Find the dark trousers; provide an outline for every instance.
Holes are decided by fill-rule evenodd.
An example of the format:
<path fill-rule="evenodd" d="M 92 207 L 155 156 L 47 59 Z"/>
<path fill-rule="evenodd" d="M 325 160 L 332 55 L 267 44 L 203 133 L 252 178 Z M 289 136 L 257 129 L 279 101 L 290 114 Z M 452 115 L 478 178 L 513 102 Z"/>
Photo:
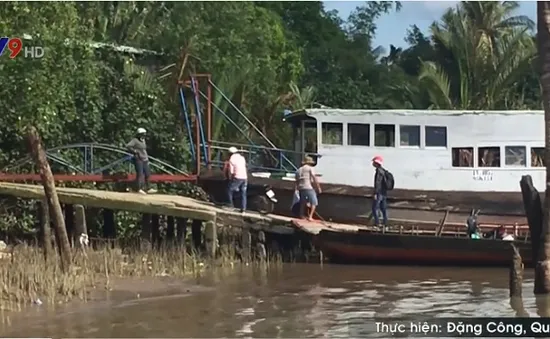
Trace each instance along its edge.
<path fill-rule="evenodd" d="M 242 205 L 241 210 L 246 210 L 247 206 L 247 180 L 245 179 L 233 179 L 229 181 L 228 188 L 228 200 L 231 207 L 235 207 L 233 201 L 233 196 L 234 192 L 239 191 L 240 191 L 241 197 L 241 201 Z"/>
<path fill-rule="evenodd" d="M 380 225 L 379 214 L 378 212 L 381 211 L 382 212 L 383 220 L 383 225 L 387 225 L 388 218 L 387 215 L 387 197 L 384 195 L 380 194 L 376 194 L 376 198 L 373 199 L 372 208 L 372 214 L 374 218 L 375 224 L 376 225 Z"/>
<path fill-rule="evenodd" d="M 136 190 L 145 189 L 145 190 L 149 189 L 149 184 L 150 170 L 149 161 L 143 161 L 138 159 L 134 159 L 134 162 L 136 174 Z"/>

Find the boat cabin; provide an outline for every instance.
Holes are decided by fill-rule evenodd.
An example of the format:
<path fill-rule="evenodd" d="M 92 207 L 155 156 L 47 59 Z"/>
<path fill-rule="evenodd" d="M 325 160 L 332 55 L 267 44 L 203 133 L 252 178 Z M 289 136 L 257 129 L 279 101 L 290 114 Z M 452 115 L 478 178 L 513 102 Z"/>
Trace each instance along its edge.
<path fill-rule="evenodd" d="M 394 174 L 396 189 L 452 191 L 484 191 L 513 192 L 520 191 L 519 182 L 522 175 L 532 175 L 535 186 L 541 189 L 545 189 L 544 144 L 544 111 L 449 111 L 427 110 L 355 110 L 333 109 L 308 109 L 290 114 L 284 119 L 293 125 L 295 152 L 321 155 L 316 160 L 316 170 L 322 177 L 322 182 L 355 186 L 372 186 L 374 170 L 370 161 L 376 154 L 384 157 L 384 166 Z M 297 157 L 294 161 L 298 164 L 301 160 Z"/>

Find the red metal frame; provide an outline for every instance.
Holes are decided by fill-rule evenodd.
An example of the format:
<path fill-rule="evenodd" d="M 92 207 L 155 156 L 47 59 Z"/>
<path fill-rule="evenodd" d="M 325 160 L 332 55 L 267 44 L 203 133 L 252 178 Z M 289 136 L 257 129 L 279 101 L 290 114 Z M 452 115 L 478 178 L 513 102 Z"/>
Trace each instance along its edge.
<path fill-rule="evenodd" d="M 136 174 L 130 174 L 100 175 L 84 175 L 58 174 L 54 174 L 54 180 L 58 181 L 77 182 L 75 181 L 88 182 L 130 182 L 136 180 Z M 152 174 L 149 179 L 150 182 L 178 182 L 197 181 L 197 175 L 184 175 L 178 174 L 174 175 L 170 174 Z M 18 174 L 0 173 L 0 181 L 22 182 L 27 181 L 41 181 L 41 178 L 39 174 Z"/>
<path fill-rule="evenodd" d="M 152 174 L 150 177 L 150 182 L 178 182 L 197 181 L 201 168 L 201 146 L 199 121 L 195 116 L 195 142 L 197 163 L 196 174 L 190 175 L 172 174 Z M 95 175 L 85 174 L 72 175 L 70 174 L 54 174 L 54 180 L 72 182 L 78 181 L 83 182 L 128 182 L 136 180 L 136 174 Z M 202 80 L 206 82 L 207 103 L 206 106 L 206 131 L 208 168 L 210 168 L 211 159 L 211 150 L 210 145 L 212 137 L 212 97 L 211 74 L 193 74 L 189 77 L 194 77 L 197 90 Z M 0 181 L 22 182 L 29 181 L 41 181 L 40 174 L 22 174 L 0 173 Z M 190 87 L 191 79 L 184 81 L 178 81 L 179 85 Z"/>
<path fill-rule="evenodd" d="M 208 169 L 211 169 L 211 163 L 212 159 L 211 152 L 212 128 L 212 89 L 211 82 L 212 78 L 211 74 L 205 74 L 200 73 L 196 74 L 191 74 L 190 77 L 195 79 L 195 88 L 200 89 L 201 79 L 206 81 L 206 94 L 207 98 L 206 109 L 206 118 L 204 122 L 206 126 L 206 138 L 207 146 L 206 148 Z M 200 158 L 201 154 L 200 147 L 201 144 L 200 139 L 200 128 L 197 120 L 195 116 L 195 131 L 196 135 L 195 138 L 196 158 L 198 159 L 196 167 L 196 173 L 199 174 L 201 170 Z M 186 80 L 184 81 L 178 81 L 178 84 L 183 85 L 187 87 L 191 87 L 191 80 Z M 197 96 L 200 102 L 200 97 L 198 93 L 194 93 L 195 96 Z"/>

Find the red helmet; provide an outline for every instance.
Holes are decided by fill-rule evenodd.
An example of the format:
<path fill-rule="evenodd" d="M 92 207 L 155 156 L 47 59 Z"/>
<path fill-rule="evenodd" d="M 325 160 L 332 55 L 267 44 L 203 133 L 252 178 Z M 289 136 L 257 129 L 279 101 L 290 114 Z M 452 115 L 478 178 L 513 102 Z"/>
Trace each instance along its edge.
<path fill-rule="evenodd" d="M 376 155 L 372 160 L 372 162 L 376 163 L 380 165 L 384 164 L 383 163 L 383 160 L 382 156 L 378 155 Z"/>

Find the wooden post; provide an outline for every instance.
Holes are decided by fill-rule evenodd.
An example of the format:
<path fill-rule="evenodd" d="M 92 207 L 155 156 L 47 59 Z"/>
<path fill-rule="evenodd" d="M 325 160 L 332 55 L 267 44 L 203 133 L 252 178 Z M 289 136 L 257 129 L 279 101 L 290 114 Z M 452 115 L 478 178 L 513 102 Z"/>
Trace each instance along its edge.
<path fill-rule="evenodd" d="M 440 222 L 436 231 L 436 236 L 439 237 L 440 237 L 442 233 L 447 219 L 449 215 L 449 210 L 446 210 L 443 218 Z"/>
<path fill-rule="evenodd" d="M 512 260 L 510 268 L 509 281 L 509 289 L 510 297 L 517 297 L 522 298 L 523 269 L 523 263 L 521 255 L 517 247 L 512 244 L 512 248 L 513 252 Z"/>
<path fill-rule="evenodd" d="M 256 252 L 259 260 L 266 260 L 267 258 L 267 253 L 265 245 L 266 239 L 265 234 L 263 231 L 259 231 L 258 234 L 258 239 L 256 247 Z"/>
<path fill-rule="evenodd" d="M 159 249 L 161 240 L 160 237 L 160 216 L 157 214 L 153 214 L 151 217 L 151 228 L 152 246 L 155 248 Z"/>
<path fill-rule="evenodd" d="M 146 213 L 145 213 L 143 214 L 142 215 L 142 220 L 141 241 L 142 241 L 141 248 L 143 250 L 150 250 L 151 248 L 151 215 Z"/>
<path fill-rule="evenodd" d="M 173 244 L 175 236 L 175 218 L 172 216 L 167 216 L 167 221 L 166 219 L 167 225 L 167 231 L 166 229 L 167 235 L 167 239 L 168 243 Z"/>
<path fill-rule="evenodd" d="M 185 243 L 187 232 L 187 227 L 188 219 L 186 218 L 176 218 L 177 236 L 177 240 L 179 244 L 185 248 Z"/>
<path fill-rule="evenodd" d="M 53 220 L 61 256 L 61 263 L 62 269 L 66 272 L 70 270 L 71 260 L 70 245 L 65 226 L 65 222 L 63 214 L 56 190 L 53 175 L 47 159 L 46 154 L 42 146 L 40 137 L 35 127 L 31 126 L 28 129 L 28 138 L 33 157 L 40 170 L 41 178 L 50 213 Z"/>
<path fill-rule="evenodd" d="M 545 269 L 541 264 L 542 260 L 541 256 L 544 245 L 544 237 L 542 236 L 543 220 L 543 214 L 542 205 L 539 193 L 533 184 L 531 176 L 525 174 L 521 179 L 520 184 L 526 217 L 527 219 L 531 236 L 532 256 L 532 261 L 535 266 L 535 273 L 534 294 L 545 294 L 545 291 L 550 291 L 550 287 L 545 283 L 546 277 Z"/>
<path fill-rule="evenodd" d="M 201 220 L 193 220 L 192 222 L 191 229 L 192 235 L 191 233 L 193 246 L 196 251 L 199 251 L 201 247 L 202 243 L 202 236 L 201 232 L 202 222 Z"/>
<path fill-rule="evenodd" d="M 250 228 L 246 226 L 242 228 L 242 233 L 241 238 L 242 236 L 241 245 L 241 253 L 242 261 L 246 263 L 250 262 L 251 254 L 251 243 L 252 245 L 251 233 Z"/>
<path fill-rule="evenodd" d="M 107 239 L 115 239 L 116 237 L 116 228 L 114 211 L 110 209 L 103 209 L 102 213 L 104 222 L 103 223 L 103 237 Z"/>
<path fill-rule="evenodd" d="M 537 1 L 537 32 L 536 36 L 537 40 L 538 58 L 540 67 L 540 81 L 542 93 L 542 101 L 545 113 L 544 115 L 545 137 L 545 149 L 544 164 L 547 169 L 550 164 L 550 1 Z M 538 252 L 538 258 L 535 269 L 535 294 L 550 295 L 550 186 L 550 171 L 546 170 L 545 182 L 546 184 L 546 191 L 544 209 L 544 216 L 538 243 L 539 247 Z M 546 307 L 544 314 L 548 316 L 548 307 Z M 544 302 L 546 306 L 550 305 L 547 299 Z"/>
<path fill-rule="evenodd" d="M 74 243 L 75 241 L 76 246 L 82 249 L 83 247 L 79 240 L 82 234 L 87 235 L 87 225 L 86 218 L 85 209 L 83 205 L 76 205 L 74 206 L 75 216 L 75 230 L 74 235 L 75 233 L 75 237 Z"/>
<path fill-rule="evenodd" d="M 206 249 L 208 254 L 211 258 L 215 258 L 216 254 L 217 246 L 217 226 L 215 221 L 209 221 L 205 223 L 205 241 Z"/>
<path fill-rule="evenodd" d="M 44 254 L 45 259 L 51 258 L 54 252 L 53 251 L 52 241 L 51 226 L 48 204 L 46 199 L 44 199 L 39 203 L 40 215 L 40 227 L 41 233 L 42 243 Z"/>
<path fill-rule="evenodd" d="M 545 294 L 538 294 L 540 295 L 536 295 L 535 302 L 537 311 L 537 315 L 538 315 L 542 318 L 546 318 L 550 317 L 550 296 Z"/>
<path fill-rule="evenodd" d="M 64 207 L 64 214 L 67 233 L 68 238 L 71 245 L 72 246 L 74 246 L 73 240 L 74 236 L 74 212 L 73 205 L 69 204 L 65 204 Z"/>

